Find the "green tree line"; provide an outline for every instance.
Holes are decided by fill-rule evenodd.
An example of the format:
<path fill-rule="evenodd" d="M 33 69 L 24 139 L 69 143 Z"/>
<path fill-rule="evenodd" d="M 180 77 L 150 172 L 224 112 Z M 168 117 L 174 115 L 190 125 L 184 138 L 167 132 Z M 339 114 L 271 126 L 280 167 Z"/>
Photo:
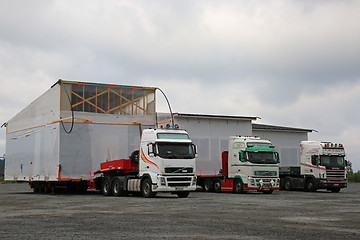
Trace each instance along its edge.
<path fill-rule="evenodd" d="M 348 182 L 360 182 L 360 170 L 356 171 L 358 172 L 353 172 L 352 165 L 353 164 L 349 161 L 348 160 L 347 169 L 347 174 Z"/>

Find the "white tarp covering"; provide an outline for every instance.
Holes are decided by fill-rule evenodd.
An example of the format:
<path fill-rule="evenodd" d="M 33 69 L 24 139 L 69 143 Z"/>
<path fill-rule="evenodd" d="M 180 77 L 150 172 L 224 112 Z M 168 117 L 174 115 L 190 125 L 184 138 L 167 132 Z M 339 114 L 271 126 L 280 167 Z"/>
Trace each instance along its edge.
<path fill-rule="evenodd" d="M 91 174 L 100 168 L 100 162 L 130 157 L 133 151 L 139 149 L 140 141 L 140 128 L 155 127 L 155 88 L 150 88 L 109 85 L 103 85 L 87 83 L 64 82 L 60 81 L 47 91 L 18 114 L 7 123 L 5 174 L 5 179 L 25 181 L 32 180 L 41 180 L 52 181 L 74 179 L 89 179 Z"/>

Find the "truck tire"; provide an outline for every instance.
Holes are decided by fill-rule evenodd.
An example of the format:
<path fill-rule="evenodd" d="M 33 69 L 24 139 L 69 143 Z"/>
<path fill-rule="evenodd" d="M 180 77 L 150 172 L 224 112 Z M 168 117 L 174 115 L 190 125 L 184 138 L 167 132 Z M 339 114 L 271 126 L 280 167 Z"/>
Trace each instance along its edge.
<path fill-rule="evenodd" d="M 147 178 L 142 182 L 141 187 L 141 191 L 142 195 L 146 198 L 152 198 L 156 196 L 156 192 L 153 192 L 152 189 L 152 182 L 150 178 Z"/>
<path fill-rule="evenodd" d="M 135 163 L 136 164 L 140 163 L 139 162 L 139 150 L 135 150 L 137 151 L 132 152 L 131 156 L 130 159 L 131 157 L 131 162 Z"/>
<path fill-rule="evenodd" d="M 219 179 L 215 179 L 213 183 L 213 186 L 214 192 L 219 193 L 221 192 L 221 180 Z"/>
<path fill-rule="evenodd" d="M 293 190 L 292 189 L 292 186 L 291 179 L 288 177 L 287 176 L 284 180 L 284 190 L 289 191 Z"/>
<path fill-rule="evenodd" d="M 213 188 L 212 187 L 212 183 L 211 179 L 205 179 L 203 183 L 203 188 L 205 192 L 212 192 Z"/>
<path fill-rule="evenodd" d="M 340 188 L 333 188 L 332 187 L 331 192 L 336 193 L 340 192 Z"/>
<path fill-rule="evenodd" d="M 313 179 L 308 179 L 306 182 L 305 189 L 306 191 L 311 192 L 316 192 L 317 189 L 316 188 L 315 183 Z"/>
<path fill-rule="evenodd" d="M 272 194 L 273 192 L 273 190 L 267 190 L 262 192 L 264 193 L 262 194 Z"/>
<path fill-rule="evenodd" d="M 49 194 L 50 192 L 50 187 L 51 189 L 50 183 L 45 182 L 44 187 L 44 192 L 45 194 Z"/>
<path fill-rule="evenodd" d="M 233 189 L 234 193 L 240 194 L 238 193 L 244 193 L 243 188 L 243 184 L 241 180 L 242 179 L 236 179 L 234 182 L 234 183 Z"/>
<path fill-rule="evenodd" d="M 111 181 L 110 177 L 105 177 L 102 182 L 102 194 L 105 196 L 110 196 L 112 194 L 111 187 L 111 183 L 110 179 Z"/>
<path fill-rule="evenodd" d="M 124 190 L 122 181 L 118 178 L 114 178 L 113 182 L 112 183 L 112 194 L 115 196 L 120 197 L 118 196 L 123 196 L 124 194 Z"/>
<path fill-rule="evenodd" d="M 178 192 L 177 194 L 179 198 L 187 198 L 189 196 L 190 192 Z"/>

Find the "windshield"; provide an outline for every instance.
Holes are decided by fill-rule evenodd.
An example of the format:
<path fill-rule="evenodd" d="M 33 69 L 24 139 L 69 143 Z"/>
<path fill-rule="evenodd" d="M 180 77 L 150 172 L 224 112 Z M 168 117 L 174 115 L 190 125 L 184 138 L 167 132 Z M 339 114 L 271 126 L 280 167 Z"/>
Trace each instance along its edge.
<path fill-rule="evenodd" d="M 320 165 L 327 167 L 345 167 L 345 163 L 344 156 L 327 156 L 323 155 L 325 156 L 320 156 Z"/>
<path fill-rule="evenodd" d="M 248 159 L 247 160 L 252 163 L 265 164 L 277 164 L 277 158 L 275 152 L 247 152 Z"/>
<path fill-rule="evenodd" d="M 195 158 L 195 154 L 193 149 L 193 145 L 190 143 L 170 143 L 166 142 L 168 143 L 157 143 L 157 153 L 161 158 L 170 159 L 191 159 Z"/>

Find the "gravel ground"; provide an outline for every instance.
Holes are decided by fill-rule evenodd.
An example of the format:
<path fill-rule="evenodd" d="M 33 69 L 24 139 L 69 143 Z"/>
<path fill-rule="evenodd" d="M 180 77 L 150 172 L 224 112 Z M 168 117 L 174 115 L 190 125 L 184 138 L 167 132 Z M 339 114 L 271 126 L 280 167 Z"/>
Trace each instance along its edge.
<path fill-rule="evenodd" d="M 133 196 L 123 197 L 104 197 L 97 192 L 89 191 L 85 194 L 61 194 L 49 195 L 32 193 L 27 184 L 0 184 L 0 239 L 177 239 L 360 239 L 360 184 L 350 184 L 347 189 L 342 189 L 340 193 L 335 193 L 320 191 L 315 193 L 301 192 L 275 192 L 270 195 L 259 193 L 238 194 L 226 193 L 217 194 L 213 193 L 195 192 L 190 194 L 189 198 L 181 199 L 175 195 L 165 194 L 158 194 L 156 198 L 148 199 Z"/>

